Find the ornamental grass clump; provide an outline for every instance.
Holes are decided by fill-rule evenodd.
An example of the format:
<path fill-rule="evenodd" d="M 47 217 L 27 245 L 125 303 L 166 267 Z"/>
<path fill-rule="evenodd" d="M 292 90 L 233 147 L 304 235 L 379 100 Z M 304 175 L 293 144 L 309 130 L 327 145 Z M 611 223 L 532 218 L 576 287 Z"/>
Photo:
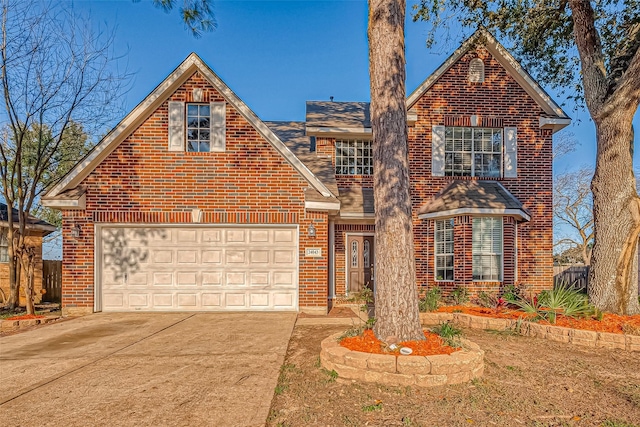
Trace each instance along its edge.
<path fill-rule="evenodd" d="M 462 336 L 462 330 L 458 328 L 449 322 L 446 322 L 434 327 L 430 331 L 438 335 L 439 335 L 448 346 L 456 348 L 461 347 L 460 339 Z"/>
<path fill-rule="evenodd" d="M 535 319 L 544 319 L 554 324 L 558 315 L 562 315 L 574 318 L 592 316 L 600 317 L 594 306 L 589 303 L 587 295 L 572 287 L 563 283 L 551 290 L 544 291 L 530 299 L 522 296 L 513 299 L 509 299 L 508 303 L 515 305 L 522 311 L 528 314 Z"/>

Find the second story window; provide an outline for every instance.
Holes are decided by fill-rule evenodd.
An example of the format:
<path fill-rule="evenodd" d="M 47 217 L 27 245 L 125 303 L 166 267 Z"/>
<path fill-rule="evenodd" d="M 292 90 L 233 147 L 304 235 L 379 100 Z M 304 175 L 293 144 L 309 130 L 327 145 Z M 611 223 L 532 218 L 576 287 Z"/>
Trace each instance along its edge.
<path fill-rule="evenodd" d="M 502 176 L 502 160 L 503 130 L 498 128 L 453 127 L 446 127 L 445 132 L 444 163 L 444 176 L 462 176 L 493 177 L 498 178 Z"/>
<path fill-rule="evenodd" d="M 185 151 L 195 153 L 222 152 L 226 151 L 226 102 L 194 103 L 187 103 L 179 101 L 168 101 L 168 117 L 169 121 L 168 146 L 169 151 Z"/>
<path fill-rule="evenodd" d="M 211 129 L 210 124 L 210 117 L 211 117 L 209 104 L 187 104 L 187 151 L 192 152 L 210 152 L 210 133 Z"/>
<path fill-rule="evenodd" d="M 373 169 L 372 146 L 371 140 L 353 139 L 337 139 L 335 144 L 336 152 L 335 160 L 336 174 L 341 175 L 373 175 Z"/>

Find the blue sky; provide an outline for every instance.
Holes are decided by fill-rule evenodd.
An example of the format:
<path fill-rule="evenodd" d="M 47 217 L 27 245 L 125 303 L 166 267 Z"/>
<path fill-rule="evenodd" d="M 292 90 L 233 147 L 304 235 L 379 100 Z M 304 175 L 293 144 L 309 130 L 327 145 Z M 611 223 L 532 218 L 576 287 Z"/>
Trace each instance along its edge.
<path fill-rule="evenodd" d="M 153 6 L 149 0 L 135 2 L 131 0 L 103 1 L 74 0 L 67 3 L 78 13 L 88 18 L 96 31 L 115 30 L 115 53 L 124 56 L 121 62 L 134 76 L 130 91 L 124 97 L 124 107 L 127 113 L 153 90 L 164 78 L 192 52 L 196 52 L 263 120 L 304 120 L 306 100 L 328 100 L 331 95 L 337 101 L 369 101 L 367 37 L 367 3 L 362 0 L 309 1 L 305 0 L 275 1 L 255 1 L 217 0 L 214 5 L 218 28 L 196 40 L 184 27 L 176 10 L 168 14 Z M 440 41 L 432 50 L 426 49 L 427 24 L 411 22 L 408 14 L 406 28 L 407 92 L 411 92 L 439 66 L 460 44 L 463 34 L 452 34 L 450 40 Z M 567 103 L 564 110 L 575 120 L 569 129 L 580 143 L 579 149 L 556 163 L 556 172 L 594 163 L 596 151 L 594 128 L 586 111 L 574 111 L 573 105 Z M 640 128 L 640 114 L 636 114 L 635 126 Z M 640 155 L 636 149 L 635 162 L 640 164 Z M 564 99 L 556 97 L 556 102 L 563 103 Z M 415 2 L 408 0 L 408 9 Z"/>
<path fill-rule="evenodd" d="M 304 120 L 305 100 L 328 100 L 331 95 L 337 101 L 368 101 L 369 97 L 367 41 L 366 37 L 367 11 L 366 1 L 355 0 L 313 1 L 304 0 L 272 1 L 256 1 L 216 0 L 214 6 L 218 28 L 196 40 L 185 29 L 177 12 L 166 13 L 152 5 L 149 0 L 135 2 L 131 0 L 103 1 L 75 0 L 69 3 L 79 13 L 89 18 L 96 29 L 115 29 L 115 52 L 126 56 L 127 69 L 135 74 L 132 88 L 125 96 L 125 110 L 130 111 L 191 52 L 195 52 L 264 120 Z M 407 93 L 411 92 L 458 47 L 463 34 L 452 34 L 450 40 L 440 42 L 430 51 L 425 44 L 429 24 L 411 22 L 408 13 L 406 27 Z M 593 125 L 585 111 L 575 111 L 572 104 L 563 106 L 575 123 L 569 128 L 580 144 L 579 150 L 559 162 L 556 169 L 561 170 L 584 164 L 594 164 L 596 151 Z M 640 127 L 640 115 L 636 115 L 635 125 Z M 414 2 L 408 0 L 409 11 Z M 566 100 L 555 97 L 560 104 Z M 636 161 L 640 161 L 640 155 L 636 154 Z"/>

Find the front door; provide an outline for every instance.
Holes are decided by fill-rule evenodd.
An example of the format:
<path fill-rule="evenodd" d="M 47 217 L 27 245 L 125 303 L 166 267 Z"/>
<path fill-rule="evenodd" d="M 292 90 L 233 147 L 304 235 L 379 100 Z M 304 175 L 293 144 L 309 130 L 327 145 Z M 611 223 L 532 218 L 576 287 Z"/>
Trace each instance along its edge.
<path fill-rule="evenodd" d="M 348 290 L 349 294 L 360 292 L 366 287 L 374 291 L 374 236 L 352 235 L 348 235 L 347 242 L 347 252 Z"/>

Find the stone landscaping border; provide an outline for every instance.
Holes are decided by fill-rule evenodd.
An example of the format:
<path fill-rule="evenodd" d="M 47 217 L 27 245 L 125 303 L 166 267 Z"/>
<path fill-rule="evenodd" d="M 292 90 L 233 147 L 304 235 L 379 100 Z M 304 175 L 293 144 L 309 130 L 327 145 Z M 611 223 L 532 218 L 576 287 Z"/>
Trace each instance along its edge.
<path fill-rule="evenodd" d="M 583 330 L 540 324 L 535 322 L 521 321 L 519 332 L 523 335 L 589 347 L 595 347 L 640 352 L 640 336 Z M 485 317 L 461 313 L 445 313 L 431 312 L 429 313 L 420 313 L 420 320 L 423 325 L 435 325 L 449 321 L 459 326 L 477 329 L 489 329 L 501 331 L 517 328 L 518 320 Z"/>
<path fill-rule="evenodd" d="M 37 325 L 49 323 L 58 320 L 61 316 L 47 316 L 47 317 L 35 319 L 11 320 L 0 320 L 0 332 L 7 332 L 17 330 L 19 329 Z"/>
<path fill-rule="evenodd" d="M 323 367 L 328 370 L 333 370 L 342 378 L 368 382 L 375 382 L 393 386 L 419 386 L 424 387 L 463 383 L 482 376 L 484 368 L 484 352 L 478 345 L 467 340 L 461 340 L 463 348 L 449 355 L 415 356 L 372 354 L 350 350 L 341 346 L 337 340 L 343 333 L 337 333 L 323 340 L 321 344 L 320 360 Z"/>

